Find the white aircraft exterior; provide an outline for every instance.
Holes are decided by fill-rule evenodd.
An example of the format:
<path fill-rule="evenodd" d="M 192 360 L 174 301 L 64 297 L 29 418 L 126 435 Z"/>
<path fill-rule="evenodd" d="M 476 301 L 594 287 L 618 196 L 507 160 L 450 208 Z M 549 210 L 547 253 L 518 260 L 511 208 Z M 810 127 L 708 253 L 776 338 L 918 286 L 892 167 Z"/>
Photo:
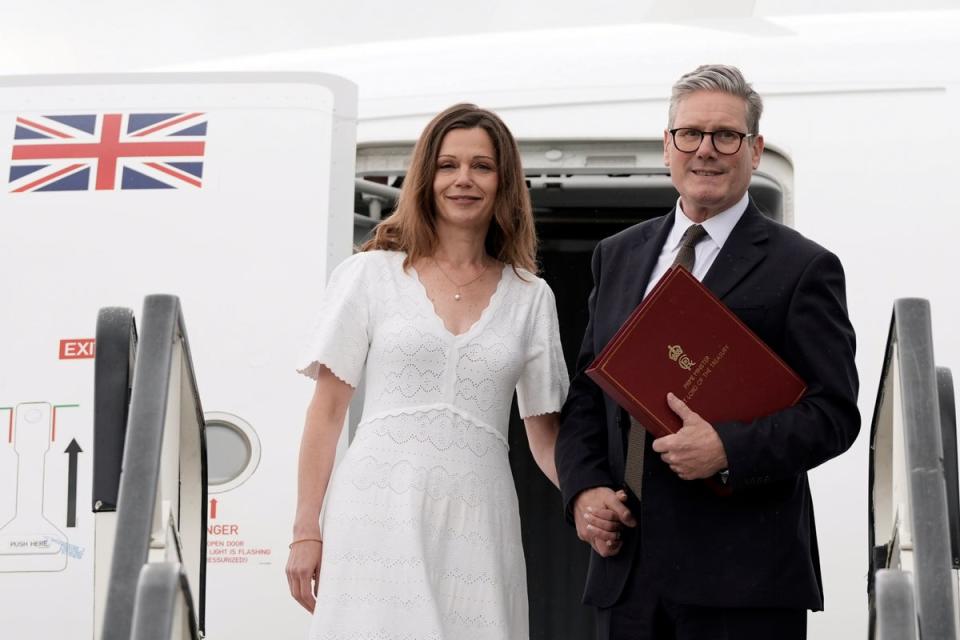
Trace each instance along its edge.
<path fill-rule="evenodd" d="M 765 100 L 760 126 L 767 146 L 753 185 L 779 219 L 838 254 L 846 270 L 849 313 L 857 331 L 862 434 L 849 452 L 811 472 L 827 610 L 809 616 L 809 638 L 860 638 L 867 634 L 867 489 L 868 441 L 893 300 L 904 296 L 930 299 L 938 365 L 960 363 L 959 306 L 951 273 L 958 232 L 951 157 L 960 140 L 960 10 L 793 16 L 594 26 L 366 43 L 192 63 L 163 71 L 169 80 L 147 75 L 76 79 L 8 78 L 0 83 L 0 170 L 15 186 L 12 130 L 22 114 L 196 111 L 210 114 L 202 188 L 186 191 L 0 193 L 4 232 L 0 244 L 8 306 L 0 321 L 5 334 L 19 336 L 0 369 L 0 422 L 19 435 L 21 419 L 53 424 L 63 433 L 46 454 L 45 477 L 29 485 L 35 493 L 0 497 L 0 526 L 24 499 L 42 500 L 41 516 L 63 543 L 47 571 L 20 564 L 0 575 L 0 597 L 16 636 L 93 638 L 94 520 L 89 512 L 91 457 L 80 454 L 74 527 L 62 523 L 69 469 L 60 463 L 67 433 L 83 445 L 91 441 L 92 365 L 83 359 L 99 307 L 122 305 L 139 312 L 142 296 L 163 291 L 181 296 L 206 418 L 231 424 L 253 443 L 232 477 L 212 487 L 208 536 L 207 638 L 303 637 L 308 618 L 287 595 L 283 569 L 293 511 L 296 449 L 310 385 L 292 372 L 325 275 L 352 250 L 352 174 L 393 183 L 404 171 L 413 142 L 430 116 L 454 102 L 469 101 L 498 111 L 519 139 L 546 248 L 557 255 L 586 253 L 598 230 L 643 218 L 634 209 L 663 209 L 673 202 L 661 152 L 670 86 L 683 73 L 707 61 L 738 65 Z M 23 485 L 12 435 L 0 456 L 0 475 L 6 486 Z M 78 359 L 47 357 L 52 339 L 65 340 Z M 360 202 L 359 235 L 366 217 L 384 203 L 368 196 Z"/>

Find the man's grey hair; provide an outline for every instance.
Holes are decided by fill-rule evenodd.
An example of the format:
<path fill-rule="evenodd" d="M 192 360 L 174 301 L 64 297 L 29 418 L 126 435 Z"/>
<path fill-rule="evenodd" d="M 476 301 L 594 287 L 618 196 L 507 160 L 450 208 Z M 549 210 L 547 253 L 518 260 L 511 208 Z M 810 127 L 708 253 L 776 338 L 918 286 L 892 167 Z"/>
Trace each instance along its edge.
<path fill-rule="evenodd" d="M 728 65 L 712 64 L 701 66 L 691 72 L 684 74 L 673 86 L 669 109 L 668 128 L 673 128 L 676 114 L 680 102 L 692 93 L 699 91 L 717 91 L 726 93 L 745 99 L 747 106 L 747 133 L 759 134 L 759 122 L 763 108 L 762 98 L 744 78 L 739 68 Z"/>

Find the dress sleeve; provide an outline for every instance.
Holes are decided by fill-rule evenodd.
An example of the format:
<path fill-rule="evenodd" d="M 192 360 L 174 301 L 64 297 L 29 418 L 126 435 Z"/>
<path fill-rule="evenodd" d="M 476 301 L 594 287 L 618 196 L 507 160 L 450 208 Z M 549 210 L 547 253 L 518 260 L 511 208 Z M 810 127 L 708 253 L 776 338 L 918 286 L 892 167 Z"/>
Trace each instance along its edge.
<path fill-rule="evenodd" d="M 309 342 L 297 371 L 316 380 L 320 365 L 326 366 L 338 378 L 355 388 L 360 381 L 370 342 L 371 288 L 375 284 L 369 274 L 369 255 L 357 254 L 345 260 L 335 268 L 319 301 L 320 311 Z"/>
<path fill-rule="evenodd" d="M 552 291 L 546 283 L 540 281 L 541 289 L 537 292 L 527 330 L 527 344 L 525 364 L 517 385 L 518 408 L 522 418 L 526 418 L 560 411 L 568 390 L 569 380 L 561 345 L 555 299 Z"/>

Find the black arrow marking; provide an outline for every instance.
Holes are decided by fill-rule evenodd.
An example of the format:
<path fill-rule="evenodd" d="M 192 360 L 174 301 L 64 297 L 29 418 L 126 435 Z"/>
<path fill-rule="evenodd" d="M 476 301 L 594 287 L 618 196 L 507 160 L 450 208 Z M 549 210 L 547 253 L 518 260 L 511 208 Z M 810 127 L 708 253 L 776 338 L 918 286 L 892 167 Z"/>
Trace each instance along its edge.
<path fill-rule="evenodd" d="M 67 510 L 66 527 L 76 527 L 76 496 L 77 474 L 77 456 L 82 450 L 74 437 L 65 450 L 69 457 L 67 497 Z"/>

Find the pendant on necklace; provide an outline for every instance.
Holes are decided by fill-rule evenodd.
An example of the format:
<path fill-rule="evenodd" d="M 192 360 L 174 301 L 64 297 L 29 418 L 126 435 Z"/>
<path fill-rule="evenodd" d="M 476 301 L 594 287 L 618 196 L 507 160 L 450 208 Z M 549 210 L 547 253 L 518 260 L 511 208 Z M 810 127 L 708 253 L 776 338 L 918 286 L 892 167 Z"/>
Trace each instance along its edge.
<path fill-rule="evenodd" d="M 460 301 L 461 297 L 461 295 L 458 291 L 458 293 L 454 294 L 454 300 L 456 301 Z"/>

